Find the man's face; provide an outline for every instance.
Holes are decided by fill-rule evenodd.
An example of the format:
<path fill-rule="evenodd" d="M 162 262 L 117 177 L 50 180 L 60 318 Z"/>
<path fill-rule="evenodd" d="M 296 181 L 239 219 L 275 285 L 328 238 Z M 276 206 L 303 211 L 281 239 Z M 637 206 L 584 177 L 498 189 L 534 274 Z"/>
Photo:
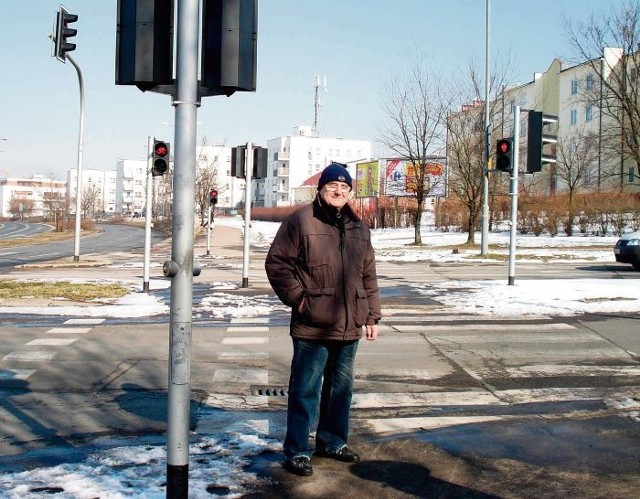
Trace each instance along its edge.
<path fill-rule="evenodd" d="M 348 202 L 351 190 L 351 189 L 347 183 L 338 181 L 333 181 L 324 185 L 320 191 L 320 195 L 325 203 L 339 210 Z"/>

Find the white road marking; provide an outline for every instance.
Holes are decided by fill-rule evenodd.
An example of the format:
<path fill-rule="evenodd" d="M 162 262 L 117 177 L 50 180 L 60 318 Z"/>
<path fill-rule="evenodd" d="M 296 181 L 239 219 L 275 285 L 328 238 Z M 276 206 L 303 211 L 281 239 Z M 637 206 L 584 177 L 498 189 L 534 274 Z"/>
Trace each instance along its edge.
<path fill-rule="evenodd" d="M 29 342 L 25 345 L 37 345 L 58 346 L 64 346 L 69 345 L 76 341 L 76 338 L 45 338 L 41 339 L 36 339 Z"/>
<path fill-rule="evenodd" d="M 31 361 L 35 361 L 50 360 L 54 358 L 57 352 L 53 351 L 14 351 L 3 357 L 3 360 L 14 360 Z"/>
<path fill-rule="evenodd" d="M 266 326 L 255 326 L 251 327 L 251 326 L 236 326 L 232 327 L 228 327 L 226 331 L 228 333 L 268 333 L 270 327 Z"/>
<path fill-rule="evenodd" d="M 213 377 L 214 382 L 238 383 L 253 384 L 268 384 L 268 369 L 246 368 L 222 368 L 215 370 Z"/>
<path fill-rule="evenodd" d="M 218 359 L 223 360 L 236 360 L 243 359 L 241 360 L 256 359 L 264 359 L 268 358 L 268 352 L 222 352 L 218 354 Z"/>
<path fill-rule="evenodd" d="M 13 379 L 26 380 L 27 378 L 37 371 L 33 369 L 0 369 L 0 380 L 9 380 Z"/>
<path fill-rule="evenodd" d="M 265 337 L 231 337 L 227 338 L 224 338 L 221 343 L 229 345 L 252 344 L 264 344 L 268 342 L 269 338 Z"/>
<path fill-rule="evenodd" d="M 90 328 L 76 327 L 55 327 L 45 332 L 48 334 L 85 334 L 92 330 Z"/>
<path fill-rule="evenodd" d="M 270 320 L 269 317 L 252 317 L 254 318 L 247 317 L 249 318 L 232 318 L 230 321 L 231 324 L 268 324 Z"/>
<path fill-rule="evenodd" d="M 97 325 L 102 323 L 107 319 L 103 318 L 75 318 L 64 321 L 64 324 L 71 325 Z"/>
<path fill-rule="evenodd" d="M 480 324 L 477 323 L 473 324 L 453 324 L 449 325 L 445 324 L 423 325 L 398 325 L 394 327 L 401 332 L 418 332 L 445 331 L 449 330 L 458 331 L 462 329 L 466 331 L 481 331 L 485 330 L 496 331 L 533 331 L 538 332 L 560 330 L 573 330 L 576 328 L 570 324 L 562 323 L 524 324 L 502 324 L 488 323 Z"/>

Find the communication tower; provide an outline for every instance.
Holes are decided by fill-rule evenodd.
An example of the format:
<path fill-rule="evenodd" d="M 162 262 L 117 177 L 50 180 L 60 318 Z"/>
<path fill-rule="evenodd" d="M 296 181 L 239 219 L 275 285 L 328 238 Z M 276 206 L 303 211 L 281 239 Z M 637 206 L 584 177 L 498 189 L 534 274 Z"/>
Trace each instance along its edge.
<path fill-rule="evenodd" d="M 315 92 L 314 107 L 314 115 L 313 132 L 315 137 L 319 137 L 320 124 L 321 120 L 321 109 L 323 106 L 323 93 L 326 92 L 327 86 L 327 81 L 326 76 L 322 75 L 316 75 L 314 78 L 314 88 Z"/>

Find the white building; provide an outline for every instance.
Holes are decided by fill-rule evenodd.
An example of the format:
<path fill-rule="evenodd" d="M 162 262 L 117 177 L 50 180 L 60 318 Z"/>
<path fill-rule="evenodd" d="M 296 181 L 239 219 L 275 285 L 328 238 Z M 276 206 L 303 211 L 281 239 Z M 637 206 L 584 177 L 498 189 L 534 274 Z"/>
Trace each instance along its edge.
<path fill-rule="evenodd" d="M 82 169 L 83 197 L 83 208 L 86 216 L 92 216 L 104 214 L 112 214 L 116 213 L 117 170 L 106 171 L 95 169 Z M 77 169 L 70 169 L 67 174 L 67 196 L 73 203 L 76 197 L 77 183 Z M 75 212 L 75 205 L 71 207 L 73 212 Z"/>
<path fill-rule="evenodd" d="M 370 141 L 335 138 L 327 138 L 314 136 L 312 127 L 300 126 L 295 128 L 292 135 L 275 138 L 268 141 L 268 177 L 258 182 L 256 186 L 256 205 L 265 207 L 286 206 L 309 202 L 305 195 L 303 200 L 296 198 L 296 192 L 305 192 L 296 189 L 306 180 L 322 170 L 333 161 L 344 163 L 353 163 L 357 161 L 363 161 L 371 158 L 372 145 Z"/>
<path fill-rule="evenodd" d="M 5 218 L 28 216 L 43 216 L 47 217 L 64 208 L 66 201 L 66 182 L 48 179 L 40 175 L 35 175 L 32 179 L 14 178 L 0 178 L 0 217 Z"/>
<path fill-rule="evenodd" d="M 218 193 L 218 200 L 217 209 L 234 210 L 244 205 L 245 179 L 236 178 L 231 175 L 231 147 L 223 145 L 215 145 L 211 146 L 202 146 L 197 149 L 197 165 L 198 171 L 207 170 L 215 174 L 212 183 L 209 187 L 217 189 Z"/>
<path fill-rule="evenodd" d="M 115 209 L 115 213 L 126 215 L 142 214 L 146 205 L 147 160 L 129 160 L 123 159 L 117 161 L 116 176 Z"/>

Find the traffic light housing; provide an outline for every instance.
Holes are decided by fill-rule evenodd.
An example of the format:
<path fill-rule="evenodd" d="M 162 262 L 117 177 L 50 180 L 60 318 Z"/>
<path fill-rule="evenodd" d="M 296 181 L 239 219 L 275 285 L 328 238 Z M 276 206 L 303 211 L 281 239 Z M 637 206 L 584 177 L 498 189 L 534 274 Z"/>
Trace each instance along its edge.
<path fill-rule="evenodd" d="M 169 86 L 173 84 L 173 60 L 174 0 L 118 0 L 117 9 L 116 58 L 115 77 L 116 85 L 134 85 L 142 91 L 152 90 L 162 86 Z"/>
<path fill-rule="evenodd" d="M 209 195 L 210 205 L 215 206 L 218 202 L 218 191 L 214 189 L 215 190 L 211 190 Z"/>
<path fill-rule="evenodd" d="M 170 146 L 168 142 L 158 140 L 154 140 L 153 155 L 152 176 L 161 176 L 165 174 L 168 170 L 169 166 L 169 158 Z"/>
<path fill-rule="evenodd" d="M 66 64 L 67 55 L 66 54 L 76 49 L 76 44 L 69 41 L 70 38 L 76 36 L 77 30 L 68 26 L 78 21 L 78 15 L 69 13 L 63 6 L 60 6 L 58 13 L 57 11 L 56 25 L 54 54 L 57 59 Z"/>
<path fill-rule="evenodd" d="M 502 138 L 497 141 L 496 146 L 496 160 L 495 165 L 497 170 L 504 172 L 511 172 L 512 170 L 513 157 L 512 144 L 512 139 L 506 138 Z"/>
<path fill-rule="evenodd" d="M 235 91 L 256 91 L 257 41 L 257 0 L 203 0 L 201 75 L 203 88 L 208 90 L 211 95 L 222 94 L 230 97 Z"/>
<path fill-rule="evenodd" d="M 528 132 L 527 156 L 526 173 L 533 173 L 540 172 L 544 164 L 557 162 L 555 147 L 549 154 L 545 154 L 544 146 L 548 144 L 557 144 L 557 136 L 548 133 L 544 134 L 544 127 L 558 122 L 557 116 L 545 115 L 541 112 L 535 111 L 529 111 L 528 116 Z"/>

